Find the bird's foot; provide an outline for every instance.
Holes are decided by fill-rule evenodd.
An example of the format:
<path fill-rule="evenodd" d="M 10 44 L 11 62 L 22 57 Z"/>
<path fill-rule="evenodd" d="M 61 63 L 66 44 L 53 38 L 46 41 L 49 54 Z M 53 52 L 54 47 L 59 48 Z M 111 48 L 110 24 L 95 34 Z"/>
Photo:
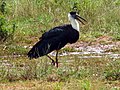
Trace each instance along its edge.
<path fill-rule="evenodd" d="M 56 62 L 56 66 L 58 69 L 59 65 L 60 62 Z"/>
<path fill-rule="evenodd" d="M 51 65 L 55 66 L 55 62 L 56 61 L 52 60 Z"/>

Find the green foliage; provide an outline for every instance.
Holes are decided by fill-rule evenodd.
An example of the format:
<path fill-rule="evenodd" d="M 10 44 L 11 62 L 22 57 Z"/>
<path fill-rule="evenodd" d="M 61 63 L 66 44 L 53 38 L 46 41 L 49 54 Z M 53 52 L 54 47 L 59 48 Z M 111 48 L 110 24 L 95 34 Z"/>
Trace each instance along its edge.
<path fill-rule="evenodd" d="M 0 3 L 0 10 L 2 14 L 5 14 L 6 12 L 6 4 L 5 0 L 1 0 L 3 1 L 0 1 L 1 5 Z"/>
<path fill-rule="evenodd" d="M 12 28 L 12 21 L 16 22 L 15 27 L 17 23 L 17 27 L 19 28 L 15 28 L 16 30 L 14 37 L 16 42 L 19 41 L 20 44 L 21 42 L 21 38 L 24 38 L 29 37 L 27 36 L 34 37 L 39 37 L 42 35 L 41 34 L 55 26 L 62 25 L 60 24 L 68 23 L 67 14 L 70 11 L 77 11 L 80 15 L 86 19 L 87 19 L 88 23 L 86 24 L 84 28 L 81 28 L 81 34 L 82 34 L 80 38 L 82 40 L 88 40 L 88 42 L 91 38 L 94 41 L 93 39 L 100 37 L 98 36 L 107 35 L 112 36 L 114 40 L 119 40 L 120 38 L 120 17 L 119 19 L 120 11 L 119 7 L 120 3 L 119 0 L 110 0 L 112 1 L 106 0 L 62 0 L 38 0 L 19 0 L 21 1 L 15 0 L 2 0 L 1 3 L 1 13 L 4 14 L 6 21 L 11 27 Z M 7 26 L 5 31 L 9 32 L 13 30 L 8 30 L 8 28 Z M 24 42 L 25 39 L 23 39 Z"/>
<path fill-rule="evenodd" d="M 84 28 L 82 28 L 81 33 L 86 35 L 87 32 L 87 37 L 94 38 L 92 37 L 96 38 L 105 34 L 106 35 L 114 36 L 112 37 L 116 40 L 119 40 L 120 32 L 119 33 L 120 29 L 120 19 L 119 17 L 120 13 L 119 4 L 120 6 L 119 0 L 110 1 L 108 0 L 64 0 L 58 0 L 60 1 L 54 0 L 47 0 L 49 1 L 43 0 L 22 0 L 20 1 L 6 1 L 6 3 L 8 7 L 9 15 L 6 16 L 10 18 L 10 20 L 13 20 L 17 21 L 18 27 L 16 34 L 16 38 L 18 34 L 19 36 L 23 37 L 23 33 L 26 36 L 30 35 L 40 37 L 40 34 L 46 31 L 55 26 L 63 24 L 68 22 L 67 15 L 66 15 L 68 12 L 73 10 L 78 12 L 81 16 L 87 19 L 88 23 Z M 83 36 L 82 34 L 81 39 L 84 38 Z"/>
<path fill-rule="evenodd" d="M 5 26 L 6 22 L 6 19 L 2 16 L 0 16 L 0 41 L 5 41 L 8 36 L 8 31 L 7 31 Z"/>
<path fill-rule="evenodd" d="M 0 42 L 4 42 L 5 40 L 9 38 L 9 39 L 13 39 L 14 34 L 15 30 L 16 27 L 14 23 L 11 24 L 10 20 L 9 22 L 8 19 L 6 17 L 6 12 L 7 14 L 6 9 L 6 5 L 7 7 L 6 2 L 7 1 L 2 0 L 0 6 Z"/>
<path fill-rule="evenodd" d="M 0 15 L 0 43 L 2 41 L 3 43 L 6 39 L 10 38 L 9 39 L 13 40 L 13 38 L 16 27 L 14 23 L 11 25 L 10 22 L 9 23 L 3 15 Z"/>

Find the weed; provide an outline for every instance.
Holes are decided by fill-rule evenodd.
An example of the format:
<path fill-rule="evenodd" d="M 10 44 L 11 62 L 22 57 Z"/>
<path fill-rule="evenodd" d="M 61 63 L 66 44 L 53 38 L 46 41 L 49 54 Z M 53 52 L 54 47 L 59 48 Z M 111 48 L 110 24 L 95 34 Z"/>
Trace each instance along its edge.
<path fill-rule="evenodd" d="M 1 14 L 0 16 L 0 41 L 5 41 L 6 40 L 8 36 L 8 32 L 5 27 L 6 21 L 6 20 Z"/>

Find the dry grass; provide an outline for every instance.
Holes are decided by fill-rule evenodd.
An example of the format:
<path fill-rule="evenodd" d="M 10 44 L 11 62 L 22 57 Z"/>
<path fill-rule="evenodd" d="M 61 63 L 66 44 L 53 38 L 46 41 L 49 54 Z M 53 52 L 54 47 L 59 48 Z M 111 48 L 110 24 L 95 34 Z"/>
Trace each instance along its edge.
<path fill-rule="evenodd" d="M 118 81 L 110 83 L 96 80 L 87 80 L 89 79 L 81 80 L 72 79 L 68 82 L 55 82 L 39 81 L 35 80 L 29 81 L 21 81 L 17 82 L 7 83 L 0 84 L 0 88 L 3 90 L 119 90 L 119 88 L 118 88 L 120 84 Z"/>

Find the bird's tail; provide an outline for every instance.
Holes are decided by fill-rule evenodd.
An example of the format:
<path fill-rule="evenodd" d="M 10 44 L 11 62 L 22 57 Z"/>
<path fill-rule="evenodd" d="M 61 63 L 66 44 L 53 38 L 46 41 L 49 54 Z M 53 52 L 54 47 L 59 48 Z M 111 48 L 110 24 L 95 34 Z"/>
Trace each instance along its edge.
<path fill-rule="evenodd" d="M 50 47 L 49 49 L 50 45 L 45 41 L 40 41 L 36 43 L 28 53 L 29 54 L 27 54 L 30 59 L 35 58 L 36 58 L 46 55 L 51 52 Z"/>

